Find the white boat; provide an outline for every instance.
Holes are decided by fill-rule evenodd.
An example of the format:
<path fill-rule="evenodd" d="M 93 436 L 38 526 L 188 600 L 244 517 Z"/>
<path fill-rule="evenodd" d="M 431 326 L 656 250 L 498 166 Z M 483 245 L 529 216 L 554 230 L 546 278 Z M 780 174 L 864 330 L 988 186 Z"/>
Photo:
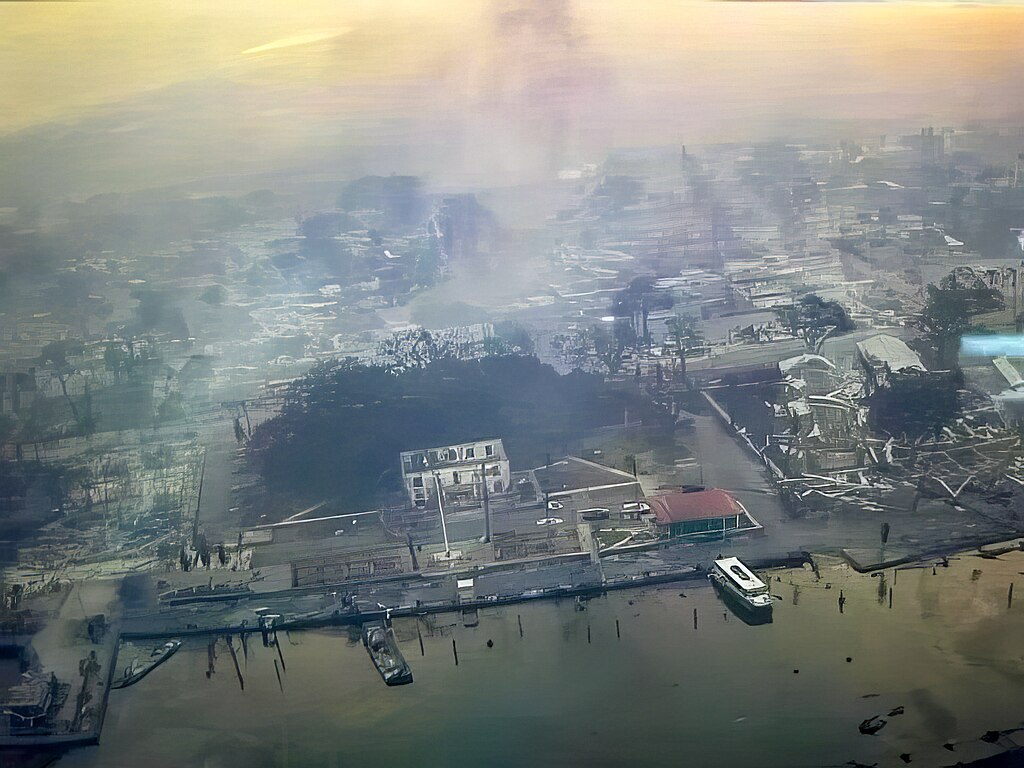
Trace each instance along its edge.
<path fill-rule="evenodd" d="M 762 581 L 744 564 L 736 557 L 717 559 L 708 574 L 708 578 L 719 588 L 726 598 L 731 598 L 734 604 L 752 617 L 766 619 L 771 617 L 773 604 L 768 586 Z"/>

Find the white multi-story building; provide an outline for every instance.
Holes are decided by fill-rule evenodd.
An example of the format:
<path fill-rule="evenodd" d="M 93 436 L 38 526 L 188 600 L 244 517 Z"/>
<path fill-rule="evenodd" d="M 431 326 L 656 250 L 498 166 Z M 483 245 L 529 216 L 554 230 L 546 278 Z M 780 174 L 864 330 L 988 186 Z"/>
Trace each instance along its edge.
<path fill-rule="evenodd" d="M 483 492 L 481 480 L 485 478 L 488 494 L 508 493 L 510 482 L 510 467 L 501 439 L 482 439 L 454 445 L 404 452 L 400 453 L 403 481 L 411 502 L 419 507 L 435 506 L 437 502 L 437 489 L 439 484 L 446 503 L 457 503 L 482 498 Z"/>

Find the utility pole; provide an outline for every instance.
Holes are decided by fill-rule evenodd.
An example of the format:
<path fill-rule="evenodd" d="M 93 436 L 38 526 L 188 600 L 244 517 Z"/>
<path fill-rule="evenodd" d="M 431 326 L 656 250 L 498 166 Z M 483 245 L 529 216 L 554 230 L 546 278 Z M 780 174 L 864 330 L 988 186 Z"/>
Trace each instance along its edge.
<path fill-rule="evenodd" d="M 450 548 L 444 515 L 442 494 L 440 474 L 436 472 L 434 474 L 439 506 L 440 517 L 445 548 L 445 554 L 446 558 L 450 558 Z"/>
<path fill-rule="evenodd" d="M 491 524 L 489 500 L 489 496 L 486 478 L 486 463 L 481 463 L 481 475 L 482 495 L 485 524 L 485 532 L 484 543 L 490 543 L 491 539 Z"/>
<path fill-rule="evenodd" d="M 203 459 L 201 467 L 197 497 L 197 502 L 192 531 L 193 542 L 198 534 L 201 499 L 203 484 L 205 476 L 205 471 L 207 454 L 204 449 Z"/>

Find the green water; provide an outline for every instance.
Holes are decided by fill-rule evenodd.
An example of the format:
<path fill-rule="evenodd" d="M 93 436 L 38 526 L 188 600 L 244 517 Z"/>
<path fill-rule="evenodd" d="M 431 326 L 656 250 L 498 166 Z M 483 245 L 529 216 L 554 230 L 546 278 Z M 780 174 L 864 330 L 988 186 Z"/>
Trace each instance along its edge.
<path fill-rule="evenodd" d="M 246 689 L 241 692 L 228 651 L 222 640 L 215 674 L 208 680 L 206 642 L 195 640 L 136 687 L 112 693 L 101 746 L 68 754 L 60 766 L 348 766 L 352 765 L 549 766 L 687 765 L 699 766 L 838 766 L 854 759 L 866 764 L 903 765 L 897 756 L 910 752 L 915 765 L 946 765 L 997 751 L 976 739 L 987 730 L 1013 728 L 1024 718 L 1024 604 L 1007 609 L 1007 586 L 1015 579 L 1024 602 L 1024 556 L 1016 552 L 998 561 L 964 558 L 947 569 L 902 571 L 895 577 L 893 610 L 887 606 L 893 571 L 880 589 L 879 579 L 855 574 L 837 561 L 823 563 L 819 582 L 810 571 L 781 571 L 772 586 L 778 596 L 773 624 L 751 627 L 737 620 L 704 583 L 686 583 L 598 598 L 580 613 L 570 601 L 536 603 L 481 612 L 479 627 L 465 629 L 453 614 L 437 617 L 433 636 L 423 623 L 425 656 L 420 656 L 414 620 L 395 622 L 400 642 L 416 676 L 413 686 L 385 688 L 363 649 L 342 631 L 303 632 L 280 638 L 287 669 L 280 692 L 274 668 L 275 650 L 251 642 L 248 660 L 241 659 Z M 906 709 L 874 737 L 858 733 L 859 721 L 901 705 Z M 452 662 L 452 636 L 458 644 L 459 667 Z M 836 606 L 840 588 L 846 600 L 842 615 Z M 941 747 L 949 740 L 959 742 L 954 754 Z"/>

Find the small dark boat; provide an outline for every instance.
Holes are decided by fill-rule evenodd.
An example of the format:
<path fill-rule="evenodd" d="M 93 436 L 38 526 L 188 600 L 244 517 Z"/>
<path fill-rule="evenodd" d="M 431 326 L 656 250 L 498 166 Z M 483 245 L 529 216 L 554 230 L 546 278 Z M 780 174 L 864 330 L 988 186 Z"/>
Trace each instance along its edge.
<path fill-rule="evenodd" d="M 387 686 L 394 686 L 408 684 L 413 682 L 413 677 L 411 669 L 405 660 L 399 648 L 392 629 L 388 627 L 381 621 L 373 621 L 363 625 L 363 641 L 370 657 Z"/>
<path fill-rule="evenodd" d="M 874 716 L 861 722 L 859 726 L 860 733 L 867 735 L 874 735 L 884 727 L 887 723 L 887 721 L 879 716 Z"/>

